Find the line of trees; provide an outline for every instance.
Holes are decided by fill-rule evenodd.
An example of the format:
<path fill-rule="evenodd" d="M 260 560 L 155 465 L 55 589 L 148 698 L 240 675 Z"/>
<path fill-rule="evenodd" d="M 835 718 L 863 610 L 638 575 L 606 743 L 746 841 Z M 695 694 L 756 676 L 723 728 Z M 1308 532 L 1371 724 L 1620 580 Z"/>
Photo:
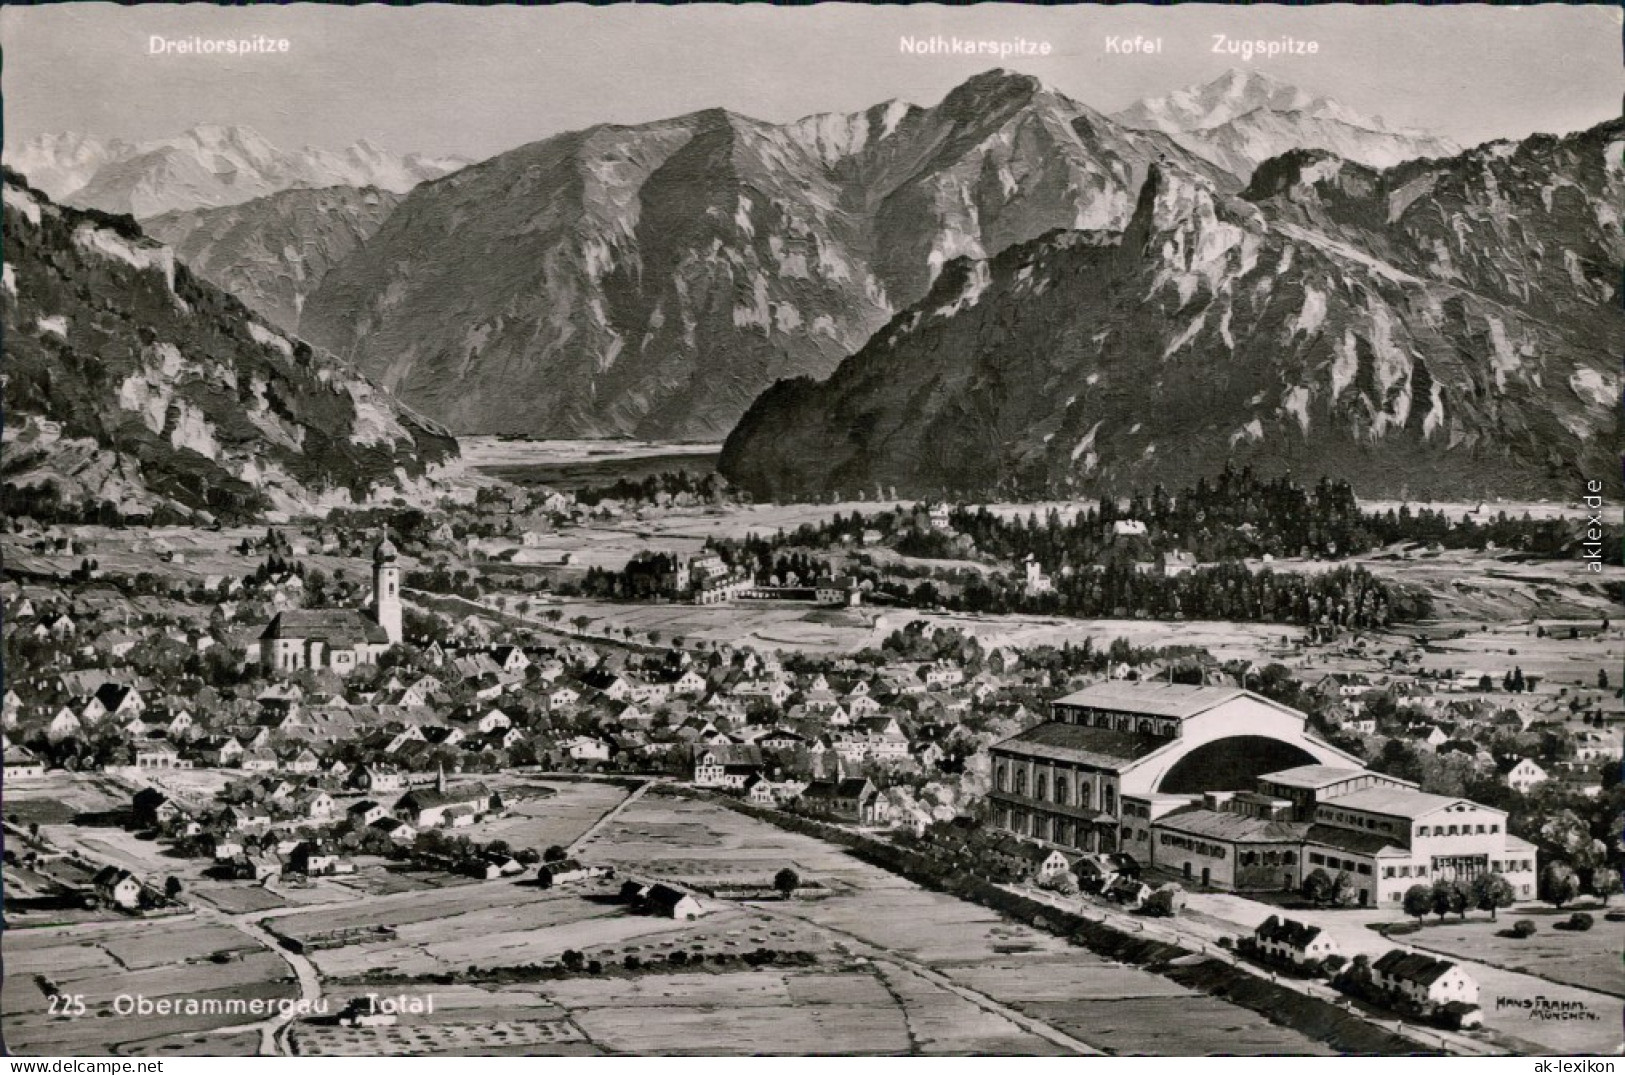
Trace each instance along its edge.
<path fill-rule="evenodd" d="M 1410 886 L 1402 896 L 1402 907 L 1406 914 L 1416 918 L 1419 923 L 1430 913 L 1437 915 L 1442 922 L 1448 914 L 1455 914 L 1464 921 L 1470 910 L 1486 911 L 1494 921 L 1500 908 L 1510 907 L 1517 895 L 1511 884 L 1499 873 L 1487 872 L 1475 875 L 1468 883 L 1438 878 L 1431 885 L 1419 884 Z"/>

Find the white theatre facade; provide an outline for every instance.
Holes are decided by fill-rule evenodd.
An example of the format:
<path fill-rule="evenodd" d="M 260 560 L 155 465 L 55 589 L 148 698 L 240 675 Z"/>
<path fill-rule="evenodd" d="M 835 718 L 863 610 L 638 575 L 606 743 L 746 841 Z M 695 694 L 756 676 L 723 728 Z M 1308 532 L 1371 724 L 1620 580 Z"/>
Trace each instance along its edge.
<path fill-rule="evenodd" d="M 993 746 L 991 802 L 995 824 L 1015 835 L 1071 851 L 1118 851 L 1196 884 L 1239 892 L 1297 888 L 1317 869 L 1334 879 L 1345 873 L 1358 905 L 1399 905 L 1407 888 L 1440 878 L 1465 882 L 1484 872 L 1502 873 L 1518 898 L 1532 898 L 1536 866 L 1534 847 L 1507 832 L 1505 813 L 1464 799 L 1427 794 L 1409 782 L 1366 770 L 1358 760 L 1310 733 L 1304 714 L 1239 688 L 1114 681 L 1088 688 L 1053 702 L 1052 720 Z"/>

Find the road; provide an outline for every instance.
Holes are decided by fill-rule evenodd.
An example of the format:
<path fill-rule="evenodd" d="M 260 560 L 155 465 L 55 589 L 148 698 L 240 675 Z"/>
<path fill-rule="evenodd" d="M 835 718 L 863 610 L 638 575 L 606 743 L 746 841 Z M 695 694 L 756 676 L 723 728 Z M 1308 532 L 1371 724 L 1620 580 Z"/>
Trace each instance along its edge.
<path fill-rule="evenodd" d="M 594 839 L 599 831 L 612 822 L 629 806 L 643 796 L 654 781 L 650 780 L 639 784 L 637 788 L 603 815 L 573 841 L 567 849 L 570 855 L 574 856 Z"/>
<path fill-rule="evenodd" d="M 1348 999 L 1330 986 L 1317 982 L 1278 976 L 1235 955 L 1218 944 L 1219 937 L 1251 932 L 1251 927 L 1228 920 L 1222 915 L 1215 917 L 1203 897 L 1209 894 L 1187 894 L 1187 912 L 1176 919 L 1159 919 L 1155 923 L 1097 903 L 1085 897 L 1067 897 L 1031 886 L 1005 885 L 1009 891 L 1106 924 L 1124 933 L 1142 933 L 1196 951 L 1259 977 L 1267 977 L 1278 986 L 1343 1007 Z M 1463 1034 L 1391 1020 L 1367 1020 L 1428 1049 L 1443 1049 L 1457 1056 L 1507 1056 L 1507 1049 Z M 1238 897 L 1236 901 L 1261 909 L 1256 919 L 1261 922 L 1272 909 Z"/>
<path fill-rule="evenodd" d="M 1489 1031 L 1516 1039 L 1515 1052 L 1539 1055 L 1611 1052 L 1617 1048 L 1622 1004 L 1619 997 L 1452 955 L 1447 956 L 1478 983 L 1485 1025 Z M 1375 959 L 1389 950 L 1426 951 L 1402 937 L 1388 938 L 1367 927 L 1373 922 L 1393 920 L 1390 912 L 1349 909 L 1309 909 L 1291 911 L 1292 918 L 1320 927 L 1338 943 L 1341 953 L 1349 958 L 1362 953 Z M 1187 909 L 1231 932 L 1249 932 L 1275 908 L 1230 893 L 1191 893 Z M 1501 1008 L 1496 1001 L 1501 997 L 1521 1001 L 1539 997 L 1551 1002 L 1574 1003 L 1597 1018 L 1579 1021 L 1535 1019 L 1521 1008 Z M 1510 919 L 1516 911 L 1507 911 L 1502 916 Z"/>
<path fill-rule="evenodd" d="M 288 964 L 299 984 L 300 992 L 299 1000 L 304 1003 L 304 1011 L 313 1011 L 322 994 L 320 975 L 309 959 L 284 947 L 254 919 L 263 917 L 263 913 L 226 914 L 213 908 L 191 905 L 199 916 L 237 930 L 276 954 Z M 290 1006 L 287 1010 L 259 1023 L 221 1029 L 215 1033 L 226 1034 L 255 1030 L 260 1034 L 259 1056 L 288 1055 L 285 1030 L 301 1013 L 301 1009 Z"/>

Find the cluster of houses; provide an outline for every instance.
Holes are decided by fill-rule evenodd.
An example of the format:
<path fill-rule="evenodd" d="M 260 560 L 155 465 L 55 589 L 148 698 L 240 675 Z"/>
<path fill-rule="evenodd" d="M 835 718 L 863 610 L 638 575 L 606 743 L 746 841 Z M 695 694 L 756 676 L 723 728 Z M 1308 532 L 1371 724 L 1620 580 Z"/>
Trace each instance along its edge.
<path fill-rule="evenodd" d="M 132 795 L 131 818 L 135 827 L 157 831 L 193 853 L 212 860 L 218 876 L 260 882 L 288 875 L 310 878 L 354 872 L 353 854 L 359 849 L 407 849 L 416 846 L 420 833 L 435 830 L 450 832 L 502 814 L 507 809 L 501 796 L 478 780 L 450 782 L 441 769 L 430 782 L 381 799 L 365 796 L 364 791 L 379 793 L 381 784 L 359 765 L 341 783 L 319 776 L 265 774 L 246 776 L 222 789 L 215 803 L 200 808 L 179 801 L 152 784 Z M 514 874 L 526 868 L 516 856 L 501 853 L 444 865 L 488 877 Z"/>
<path fill-rule="evenodd" d="M 1317 701 L 1321 718 L 1344 735 L 1364 739 L 1378 749 L 1393 739 L 1414 751 L 1462 761 L 1475 774 L 1498 781 L 1522 795 L 1550 783 L 1592 796 L 1601 792 L 1597 762 L 1620 758 L 1625 742 L 1621 723 L 1604 719 L 1603 702 L 1617 708 L 1617 699 L 1594 698 L 1587 704 L 1584 690 L 1578 687 L 1535 693 L 1542 677 L 1526 675 L 1527 691 L 1514 693 L 1481 690 L 1482 681 L 1493 677 L 1471 669 L 1453 676 L 1418 675 L 1406 668 L 1404 652 L 1394 655 L 1395 667 L 1387 673 L 1328 672 L 1306 683 L 1307 694 Z M 1576 722 L 1576 715 L 1591 717 L 1589 725 Z M 1379 716 L 1375 702 L 1387 703 Z"/>
<path fill-rule="evenodd" d="M 1361 966 L 1352 966 L 1343 956 L 1335 939 L 1320 927 L 1273 914 L 1256 927 L 1244 947 L 1248 955 L 1268 965 L 1285 965 L 1309 974 L 1322 974 L 1335 978 L 1346 989 L 1370 1001 L 1386 1004 L 1463 1030 L 1482 1025 L 1478 983 L 1456 963 L 1420 952 L 1393 949 Z"/>

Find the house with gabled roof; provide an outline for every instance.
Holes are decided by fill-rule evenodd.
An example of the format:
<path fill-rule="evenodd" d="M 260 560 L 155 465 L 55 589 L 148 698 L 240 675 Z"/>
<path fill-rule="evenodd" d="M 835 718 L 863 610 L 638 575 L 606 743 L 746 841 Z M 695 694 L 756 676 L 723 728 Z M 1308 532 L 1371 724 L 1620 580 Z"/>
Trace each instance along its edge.
<path fill-rule="evenodd" d="M 1339 953 L 1336 941 L 1318 926 L 1308 925 L 1292 919 L 1271 915 L 1254 930 L 1254 940 L 1260 952 L 1270 957 L 1287 960 L 1299 965 L 1324 959 Z"/>
<path fill-rule="evenodd" d="M 124 910 L 137 910 L 141 907 L 144 891 L 141 880 L 128 870 L 114 866 L 107 866 L 98 872 L 93 879 L 93 887 L 100 898 L 111 905 Z"/>
<path fill-rule="evenodd" d="M 881 824 L 889 819 L 889 808 L 872 781 L 863 777 L 814 780 L 807 785 L 798 800 L 809 812 L 831 816 L 843 820 L 860 824 Z"/>
<path fill-rule="evenodd" d="M 473 819 L 502 809 L 502 800 L 480 781 L 449 787 L 442 769 L 437 776 L 435 786 L 412 789 L 405 794 L 394 805 L 395 816 L 421 829 L 456 823 L 457 818 Z"/>
<path fill-rule="evenodd" d="M 1454 1004 L 1477 1006 L 1479 1002 L 1479 984 L 1455 963 L 1423 953 L 1392 949 L 1371 963 L 1372 982 L 1380 988 L 1395 992 L 1424 1009 Z"/>

